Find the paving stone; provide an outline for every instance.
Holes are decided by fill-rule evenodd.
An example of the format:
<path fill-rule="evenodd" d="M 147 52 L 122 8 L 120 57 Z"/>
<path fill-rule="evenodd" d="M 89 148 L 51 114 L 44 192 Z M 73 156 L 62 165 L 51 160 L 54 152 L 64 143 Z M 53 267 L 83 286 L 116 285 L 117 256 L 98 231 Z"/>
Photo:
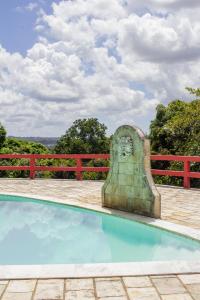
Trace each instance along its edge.
<path fill-rule="evenodd" d="M 32 292 L 34 289 L 36 284 L 36 280 L 11 280 L 8 285 L 6 292 L 13 292 L 17 293 L 18 292 L 23 293 Z"/>
<path fill-rule="evenodd" d="M 92 290 L 81 290 L 77 291 L 67 291 L 65 294 L 65 300 L 87 300 L 87 299 L 91 300 L 95 300 L 94 291 Z"/>
<path fill-rule="evenodd" d="M 0 285 L 0 298 L 3 293 L 6 287 L 6 285 Z"/>
<path fill-rule="evenodd" d="M 94 288 L 93 285 L 93 281 L 90 277 L 88 280 L 88 278 L 86 279 L 67 279 L 66 282 L 66 290 L 89 290 Z"/>
<path fill-rule="evenodd" d="M 152 284 L 149 278 L 147 277 L 149 276 L 145 276 L 141 277 L 123 277 L 123 280 L 126 287 L 148 287 L 152 286 Z"/>
<path fill-rule="evenodd" d="M 124 289 L 121 281 L 96 281 L 96 287 L 97 297 L 103 298 L 104 297 L 108 297 L 125 296 L 125 291 Z"/>
<path fill-rule="evenodd" d="M 98 298 L 98 300 L 127 300 L 129 299 L 125 296 L 121 296 L 119 297 L 108 297 Z"/>
<path fill-rule="evenodd" d="M 95 278 L 95 281 L 120 281 L 120 277 L 102 277 L 100 278 Z"/>
<path fill-rule="evenodd" d="M 191 296 L 188 294 L 173 294 L 171 295 L 165 295 L 161 296 L 162 300 L 193 300 Z"/>
<path fill-rule="evenodd" d="M 50 280 L 38 280 L 38 284 L 36 290 L 34 298 L 34 300 L 52 300 L 63 299 L 64 284 L 64 280 L 60 279 L 52 279 Z"/>
<path fill-rule="evenodd" d="M 200 285 L 200 274 L 189 274 L 185 275 L 180 275 L 178 276 L 184 284 L 194 284 L 199 283 Z"/>
<path fill-rule="evenodd" d="M 160 294 L 178 294 L 186 292 L 185 288 L 184 287 L 181 283 L 177 278 L 173 278 L 169 277 L 170 278 L 164 277 L 166 278 L 152 278 L 152 280 L 158 290 Z"/>
<path fill-rule="evenodd" d="M 31 300 L 32 296 L 32 293 L 31 292 L 27 293 L 9 293 L 11 292 L 7 293 L 7 291 L 3 296 L 2 300 Z"/>
<path fill-rule="evenodd" d="M 0 285 L 4 285 L 8 284 L 9 281 L 7 280 L 0 280 Z"/>
<path fill-rule="evenodd" d="M 186 285 L 186 286 L 188 290 L 191 294 L 194 299 L 196 300 L 200 300 L 200 284 L 189 284 L 191 285 Z"/>
<path fill-rule="evenodd" d="M 128 288 L 127 290 L 130 300 L 160 300 L 160 298 L 154 287 L 147 287 L 145 288 Z"/>
<path fill-rule="evenodd" d="M 149 277 L 153 279 L 154 278 L 176 278 L 176 275 L 172 275 L 170 274 L 168 275 L 152 275 Z"/>

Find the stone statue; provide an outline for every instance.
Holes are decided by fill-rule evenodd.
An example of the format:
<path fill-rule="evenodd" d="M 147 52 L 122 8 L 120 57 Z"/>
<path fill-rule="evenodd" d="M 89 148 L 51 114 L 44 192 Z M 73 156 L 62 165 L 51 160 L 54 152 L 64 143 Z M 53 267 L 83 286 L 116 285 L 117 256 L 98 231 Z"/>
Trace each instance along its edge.
<path fill-rule="evenodd" d="M 156 218 L 160 218 L 161 214 L 161 197 L 155 185 L 151 174 L 150 159 L 150 144 L 148 139 L 146 139 L 144 133 L 139 128 L 127 125 L 125 125 L 118 128 L 113 136 L 111 150 L 111 167 L 107 178 L 102 188 L 102 198 L 103 206 L 148 216 Z"/>

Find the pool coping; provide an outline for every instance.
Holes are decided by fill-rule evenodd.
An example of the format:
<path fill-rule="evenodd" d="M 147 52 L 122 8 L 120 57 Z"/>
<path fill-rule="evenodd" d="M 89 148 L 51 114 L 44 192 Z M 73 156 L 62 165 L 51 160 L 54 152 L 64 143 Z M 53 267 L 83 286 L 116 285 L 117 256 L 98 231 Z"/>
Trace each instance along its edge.
<path fill-rule="evenodd" d="M 99 277 L 122 276 L 156 275 L 190 273 L 200 273 L 200 259 L 197 261 L 167 261 L 145 262 L 112 263 L 77 264 L 42 265 L 0 265 L 0 279 L 4 280 L 7 279 L 18 279 L 41 278 L 65 278 Z M 23 193 L 12 193 L 8 192 L 6 193 L 0 193 L 0 195 L 8 195 L 24 197 L 28 197 L 33 199 L 47 201 L 74 206 L 105 213 L 136 221 L 145 224 L 163 229 L 200 241 L 200 230 L 195 229 L 181 225 L 172 223 L 158 219 L 155 219 L 125 212 L 106 208 L 94 204 L 82 203 L 80 201 L 59 199 L 55 197 L 50 197 L 33 194 Z"/>

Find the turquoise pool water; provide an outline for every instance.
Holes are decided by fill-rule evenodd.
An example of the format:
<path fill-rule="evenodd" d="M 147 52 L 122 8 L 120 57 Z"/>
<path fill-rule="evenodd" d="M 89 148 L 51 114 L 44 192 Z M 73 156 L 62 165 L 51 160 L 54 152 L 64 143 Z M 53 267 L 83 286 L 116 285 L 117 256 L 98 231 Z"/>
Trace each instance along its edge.
<path fill-rule="evenodd" d="M 80 263 L 122 262 L 179 260 L 200 259 L 200 243 L 196 241 L 153 227 L 144 224 L 113 216 L 80 208 L 21 197 L 0 195 L 0 264 L 57 264 Z"/>

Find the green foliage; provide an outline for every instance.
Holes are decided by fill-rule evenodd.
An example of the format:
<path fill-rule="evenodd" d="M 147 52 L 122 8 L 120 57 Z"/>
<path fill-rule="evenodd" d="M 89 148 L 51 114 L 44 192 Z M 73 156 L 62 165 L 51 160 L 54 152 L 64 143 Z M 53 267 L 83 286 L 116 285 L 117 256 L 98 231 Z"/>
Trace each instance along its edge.
<path fill-rule="evenodd" d="M 110 139 L 106 135 L 106 131 L 107 127 L 99 122 L 97 118 L 91 118 L 87 119 L 80 119 L 76 120 L 70 128 L 66 132 L 58 141 L 55 147 L 54 153 L 81 154 L 109 153 L 110 143 Z M 90 180 L 94 179 L 98 180 L 105 179 L 107 175 L 104 173 L 88 172 L 83 172 L 83 179 L 86 179 Z M 91 167 L 94 166 L 107 166 L 108 162 L 104 160 L 84 160 L 83 165 Z M 75 178 L 75 174 L 71 173 L 60 173 L 56 172 L 55 177 L 60 178 Z M 68 161 L 68 166 L 74 166 L 74 162 Z"/>
<path fill-rule="evenodd" d="M 39 143 L 26 141 L 27 140 L 23 140 L 16 138 L 7 138 L 5 141 L 3 146 L 0 151 L 1 154 L 17 153 L 20 154 L 44 154 L 49 152 L 47 148 L 43 145 Z"/>
<path fill-rule="evenodd" d="M 156 153 L 166 154 L 187 155 L 200 155 L 200 100 L 195 100 L 191 102 L 186 102 L 178 100 L 173 101 L 166 107 L 163 105 L 159 105 L 157 108 L 157 114 L 155 120 L 151 122 L 150 131 L 150 138 L 152 142 L 152 151 Z"/>
<path fill-rule="evenodd" d="M 152 154 L 163 154 L 199 156 L 200 154 L 200 99 L 196 99 L 190 102 L 178 100 L 173 101 L 166 106 L 161 104 L 157 106 L 157 111 L 156 118 L 151 122 L 150 131 L 150 135 L 152 150 Z M 178 164 L 174 162 L 155 162 L 151 165 L 154 167 L 177 170 L 181 170 L 183 166 L 180 167 L 180 163 Z M 173 178 L 169 179 L 166 177 L 162 179 L 158 179 L 165 183 L 172 184 L 176 184 L 180 185 L 180 179 Z M 200 97 L 200 89 L 186 88 L 189 92 L 197 97 Z M 200 167 L 198 163 L 191 165 L 191 169 L 194 171 L 200 171 Z M 199 184 L 198 180 L 191 180 L 197 187 Z"/>
<path fill-rule="evenodd" d="M 107 127 L 99 122 L 97 118 L 90 118 L 86 119 L 80 119 L 76 120 L 70 128 L 66 132 L 58 141 L 53 152 L 57 153 L 78 154 L 84 153 L 82 154 L 108 153 L 109 149 L 110 139 L 106 135 L 106 131 Z"/>
<path fill-rule="evenodd" d="M 0 122 L 0 149 L 1 149 L 6 139 L 6 131 L 2 124 Z"/>
<path fill-rule="evenodd" d="M 52 165 L 57 167 L 60 166 L 72 167 L 76 166 L 76 161 L 73 159 L 55 159 L 53 160 L 52 161 Z M 63 172 L 54 172 L 52 176 L 53 178 L 70 179 L 75 179 L 75 172 L 65 172 L 61 171 Z"/>
<path fill-rule="evenodd" d="M 195 97 L 200 97 L 200 88 L 195 89 L 190 87 L 187 87 L 186 90 L 187 90 L 191 93 L 190 94 L 197 96 Z"/>
<path fill-rule="evenodd" d="M 110 140 L 106 135 L 106 126 L 98 122 L 98 120 L 92 118 L 90 119 L 76 120 L 66 133 L 57 143 L 54 152 L 59 153 L 108 153 Z M 14 138 L 7 138 L 4 142 L 3 146 L 0 150 L 0 154 L 46 154 L 50 152 L 45 146 L 39 143 L 28 141 L 24 139 Z M 41 159 L 37 161 L 37 165 L 46 166 L 70 166 L 72 167 L 76 165 L 76 161 L 72 159 Z M 75 172 L 51 172 L 37 172 L 37 177 L 75 179 Z M 29 177 L 29 172 L 27 171 L 0 171 L 0 177 Z M 5 159 L 0 161 L 0 165 L 29 165 L 29 159 Z M 83 172 L 83 179 L 106 179 L 106 173 L 87 172 Z M 82 165 L 89 166 L 107 166 L 108 162 L 104 160 L 84 160 Z"/>
<path fill-rule="evenodd" d="M 0 154 L 46 154 L 48 153 L 48 149 L 43 145 L 39 143 L 31 142 L 25 140 L 21 140 L 16 138 L 7 138 L 4 142 L 3 146 L 0 150 Z M 11 178 L 28 177 L 30 172 L 26 171 L 0 171 L 0 177 L 7 177 Z M 26 159 L 0 159 L 0 164 L 6 166 L 17 165 L 28 165 L 30 160 Z M 42 175 L 38 177 L 48 177 L 47 174 L 42 173 Z"/>
<path fill-rule="evenodd" d="M 83 172 L 83 179 L 88 180 L 105 180 L 107 176 L 107 173 L 105 172 Z M 97 160 L 90 160 L 88 163 L 86 160 L 85 164 L 83 161 L 84 166 L 91 167 L 109 167 L 109 160 L 99 159 L 95 159 Z"/>

